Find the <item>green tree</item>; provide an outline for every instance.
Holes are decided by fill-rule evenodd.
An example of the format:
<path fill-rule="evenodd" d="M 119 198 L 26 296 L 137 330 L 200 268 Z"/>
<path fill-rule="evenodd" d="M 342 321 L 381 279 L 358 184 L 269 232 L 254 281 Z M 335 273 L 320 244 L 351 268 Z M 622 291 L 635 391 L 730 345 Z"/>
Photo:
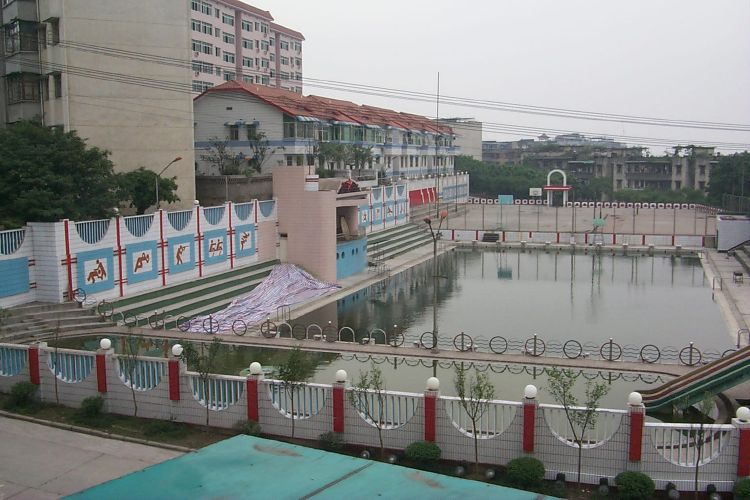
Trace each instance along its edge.
<path fill-rule="evenodd" d="M 311 376 L 314 370 L 314 366 L 306 354 L 296 345 L 289 353 L 285 361 L 284 361 L 277 366 L 277 375 L 290 403 L 291 437 L 294 438 L 296 413 L 295 404 L 295 400 L 300 389 Z"/>
<path fill-rule="evenodd" d="M 140 341 L 139 337 L 135 335 L 130 331 L 127 336 L 123 339 L 124 347 L 123 353 L 118 356 L 118 362 L 122 370 L 128 379 L 128 385 L 130 389 L 134 410 L 133 416 L 137 417 L 138 408 L 137 403 L 135 381 L 137 370 Z"/>
<path fill-rule="evenodd" d="M 202 154 L 200 154 L 199 158 L 217 169 L 220 175 L 236 175 L 240 173 L 240 163 L 237 155 L 232 152 L 229 145 L 229 138 L 221 139 L 217 137 L 213 137 L 208 140 L 209 143 Z"/>
<path fill-rule="evenodd" d="M 346 148 L 347 156 L 350 163 L 356 168 L 360 170 L 371 165 L 373 160 L 372 147 L 362 147 L 364 146 L 349 144 Z"/>
<path fill-rule="evenodd" d="M 462 364 L 456 366 L 455 371 L 454 386 L 461 406 L 466 413 L 472 424 L 472 428 L 471 433 L 474 441 L 475 471 L 479 469 L 478 447 L 479 433 L 478 426 L 481 422 L 482 418 L 489 408 L 489 402 L 495 395 L 495 389 L 488 376 L 484 373 L 479 372 L 475 370 L 474 376 L 467 376 L 467 371 Z"/>
<path fill-rule="evenodd" d="M 36 122 L 22 121 L 0 130 L 0 229 L 18 228 L 28 221 L 53 222 L 65 218 L 80 220 L 111 217 L 114 207 L 119 205 L 117 185 L 112 163 L 108 158 L 109 152 L 95 147 L 88 147 L 75 131 L 65 132 L 58 128 L 48 128 Z"/>
<path fill-rule="evenodd" d="M 364 415 L 369 422 L 377 429 L 380 447 L 380 457 L 384 458 L 384 444 L 382 434 L 384 426 L 387 425 L 387 419 L 385 414 L 386 402 L 386 391 L 385 382 L 382 375 L 382 370 L 376 365 L 372 363 L 369 373 L 360 371 L 359 379 L 349 393 L 349 397 L 351 405 Z"/>
<path fill-rule="evenodd" d="M 603 383 L 595 383 L 590 380 L 586 379 L 584 405 L 580 407 L 574 389 L 578 376 L 571 370 L 554 368 L 547 373 L 549 386 L 547 390 L 554 400 L 562 406 L 572 434 L 574 442 L 578 449 L 577 458 L 577 481 L 580 485 L 581 475 L 582 451 L 587 430 L 594 428 L 598 417 L 597 411 L 600 401 L 609 392 L 609 387 Z"/>
<path fill-rule="evenodd" d="M 209 427 L 210 409 L 211 402 L 208 399 L 210 379 L 214 369 L 221 345 L 221 341 L 218 337 L 214 337 L 213 341 L 207 346 L 203 342 L 197 349 L 192 342 L 183 343 L 184 349 L 181 358 L 187 365 L 189 369 L 192 368 L 197 372 L 206 410 L 206 426 Z"/>
<path fill-rule="evenodd" d="M 117 178 L 121 200 L 129 201 L 129 206 L 136 209 L 138 215 L 144 214 L 147 208 L 156 204 L 156 198 L 155 188 L 157 176 L 156 173 L 143 167 L 139 167 L 138 169 L 130 172 L 118 174 Z M 159 200 L 171 203 L 181 200 L 176 194 L 177 185 L 175 177 L 170 178 L 158 177 L 159 187 Z"/>
<path fill-rule="evenodd" d="M 490 165 L 467 156 L 457 156 L 456 161 L 456 170 L 468 172 L 471 178 L 470 189 L 472 194 L 486 196 L 493 198 L 500 194 L 508 194 L 518 198 L 527 198 L 530 187 L 541 187 L 546 184 L 546 174 L 534 166 L 520 165 L 506 165 L 500 166 Z"/>
<path fill-rule="evenodd" d="M 727 194 L 750 196 L 750 152 L 743 152 L 725 156 L 721 156 L 716 168 L 712 169 L 708 189 L 708 197 L 711 203 L 718 205 L 722 204 L 722 195 Z"/>
<path fill-rule="evenodd" d="M 246 170 L 244 173 L 249 176 L 254 171 L 260 173 L 263 165 L 268 158 L 276 152 L 277 148 L 272 148 L 264 132 L 257 130 L 257 127 L 248 127 L 247 132 L 247 136 L 252 154 L 252 155 L 249 161 L 250 170 Z"/>

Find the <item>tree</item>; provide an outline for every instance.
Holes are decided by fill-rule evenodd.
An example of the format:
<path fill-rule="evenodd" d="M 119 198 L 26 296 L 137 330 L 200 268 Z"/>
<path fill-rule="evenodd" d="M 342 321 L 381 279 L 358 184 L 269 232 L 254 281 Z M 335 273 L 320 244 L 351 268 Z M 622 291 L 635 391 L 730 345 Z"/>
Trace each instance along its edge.
<path fill-rule="evenodd" d="M 0 130 L 0 229 L 18 228 L 28 221 L 45 222 L 54 222 L 64 218 L 79 220 L 110 217 L 120 201 L 112 162 L 108 158 L 109 152 L 95 147 L 88 147 L 75 131 L 65 132 L 59 128 L 48 128 L 37 122 L 21 121 Z"/>
<path fill-rule="evenodd" d="M 123 339 L 124 343 L 123 353 L 118 358 L 118 362 L 126 375 L 128 380 L 128 385 L 131 391 L 132 400 L 134 409 L 133 417 L 137 417 L 138 407 L 137 405 L 135 381 L 138 362 L 139 345 L 140 339 L 131 333 L 130 333 Z"/>
<path fill-rule="evenodd" d="M 338 143 L 326 142 L 320 142 L 317 151 L 317 155 L 320 166 L 325 170 L 328 162 L 334 162 L 338 168 L 342 163 L 346 163 L 348 156 L 346 145 Z"/>
<path fill-rule="evenodd" d="M 207 347 L 205 343 L 200 343 L 200 348 L 196 349 L 192 342 L 183 344 L 184 348 L 181 358 L 187 365 L 189 369 L 191 366 L 199 376 L 200 387 L 206 412 L 206 425 L 208 428 L 210 415 L 210 402 L 208 399 L 210 376 L 212 374 L 217 356 L 221 346 L 221 341 L 217 336 L 212 341 Z"/>
<path fill-rule="evenodd" d="M 500 194 L 508 194 L 520 198 L 528 197 L 529 187 L 540 187 L 546 184 L 546 173 L 533 166 L 523 165 L 506 165 L 500 166 L 490 165 L 467 156 L 457 156 L 455 166 L 456 170 L 467 171 L 471 178 L 471 193 L 478 195 L 486 195 L 493 198 Z"/>
<path fill-rule="evenodd" d="M 382 434 L 382 430 L 387 423 L 387 419 L 385 414 L 386 400 L 386 388 L 381 369 L 373 363 L 369 373 L 360 371 L 359 378 L 349 393 L 349 397 L 351 405 L 364 415 L 367 420 L 377 429 L 380 448 L 380 457 L 384 458 L 384 444 Z"/>
<path fill-rule="evenodd" d="M 495 389 L 488 376 L 484 373 L 479 372 L 475 370 L 475 375 L 467 377 L 466 370 L 462 364 L 455 367 L 456 375 L 454 381 L 455 390 L 461 406 L 466 413 L 472 424 L 472 428 L 471 432 L 474 442 L 475 471 L 479 469 L 478 445 L 479 433 L 478 426 L 481 422 L 482 418 L 489 408 L 489 401 L 495 397 Z"/>
<path fill-rule="evenodd" d="M 146 209 L 155 204 L 156 200 L 155 186 L 157 177 L 156 173 L 143 167 L 139 167 L 138 169 L 130 172 L 118 174 L 117 177 L 121 200 L 129 200 L 129 206 L 136 209 L 138 215 L 144 214 Z M 171 203 L 181 200 L 175 193 L 177 188 L 176 177 L 168 178 L 158 177 L 159 187 L 159 199 Z"/>
<path fill-rule="evenodd" d="M 750 196 L 750 153 L 744 152 L 731 155 L 721 156 L 717 166 L 711 171 L 708 189 L 708 197 L 711 202 L 718 205 L 722 203 L 722 195 L 727 194 Z"/>
<path fill-rule="evenodd" d="M 373 160 L 372 147 L 367 147 L 351 144 L 346 146 L 347 154 L 347 158 L 354 167 L 360 170 L 367 166 L 371 166 Z"/>
<path fill-rule="evenodd" d="M 693 428 L 687 431 L 691 443 L 694 450 L 694 498 L 699 498 L 699 475 L 703 449 L 706 439 L 706 435 L 708 431 L 706 428 L 706 424 L 711 422 L 709 415 L 714 405 L 713 399 L 710 393 L 705 393 L 702 400 L 697 404 L 698 420 L 697 428 L 695 424 Z"/>
<path fill-rule="evenodd" d="M 209 139 L 209 144 L 205 149 L 205 153 L 200 155 L 200 159 L 208 163 L 217 169 L 220 175 L 235 175 L 240 173 L 240 163 L 237 155 L 232 152 L 229 145 L 229 138 L 221 139 L 217 137 L 213 137 Z"/>
<path fill-rule="evenodd" d="M 263 165 L 266 160 L 276 152 L 277 148 L 271 148 L 265 133 L 256 129 L 258 127 L 247 127 L 247 136 L 252 154 L 250 161 L 250 166 L 255 172 L 260 173 Z M 282 151 L 285 148 L 281 147 Z"/>
<path fill-rule="evenodd" d="M 295 399 L 301 386 L 311 377 L 314 367 L 304 352 L 296 345 L 289 353 L 285 361 L 279 364 L 277 368 L 277 375 L 286 394 L 287 398 L 290 402 L 291 437 L 294 438 L 296 413 L 295 406 Z"/>
<path fill-rule="evenodd" d="M 577 461 L 577 481 L 580 485 L 581 477 L 582 449 L 587 430 L 595 427 L 598 415 L 596 411 L 602 398 L 609 392 L 609 387 L 603 383 L 595 383 L 587 379 L 585 387 L 585 401 L 584 406 L 578 406 L 578 400 L 574 393 L 574 389 L 578 376 L 571 370 L 554 368 L 547 373 L 549 386 L 547 390 L 556 402 L 562 406 L 573 437 L 573 441 L 578 448 Z"/>

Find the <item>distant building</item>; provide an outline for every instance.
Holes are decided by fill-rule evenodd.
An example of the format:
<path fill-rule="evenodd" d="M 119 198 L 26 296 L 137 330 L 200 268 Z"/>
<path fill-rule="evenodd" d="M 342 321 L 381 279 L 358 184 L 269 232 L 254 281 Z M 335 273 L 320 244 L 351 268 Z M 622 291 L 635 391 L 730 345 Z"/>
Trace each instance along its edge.
<path fill-rule="evenodd" d="M 441 121 L 451 126 L 455 135 L 455 145 L 459 147 L 463 156 L 469 156 L 476 160 L 482 160 L 482 123 L 469 118 L 442 118 Z"/>
<path fill-rule="evenodd" d="M 270 12 L 254 7 L 238 0 L 190 0 L 192 67 L 192 89 L 199 93 L 215 85 L 234 80 L 286 89 L 301 94 L 303 89 L 302 78 L 302 44 L 305 39 L 301 33 L 276 23 Z"/>
<path fill-rule="evenodd" d="M 242 161 L 250 162 L 253 154 L 247 131 L 262 132 L 268 142 L 268 154 L 262 166 L 263 172 L 277 166 L 304 166 L 316 164 L 318 148 L 324 143 L 359 146 L 370 149 L 372 156 L 371 168 L 387 176 L 408 176 L 453 172 L 455 156 L 461 151 L 454 143 L 454 132 L 448 125 L 422 116 L 317 96 L 302 96 L 290 91 L 234 81 L 210 88 L 194 101 L 196 157 L 199 161 L 199 172 L 217 174 L 206 161 L 201 159 L 215 138 L 225 142 L 228 153 Z M 323 169 L 352 168 L 338 159 L 330 158 Z"/>
<path fill-rule="evenodd" d="M 528 139 L 506 142 L 482 141 L 483 162 L 499 165 L 518 165 L 523 164 L 536 166 L 543 170 L 561 169 L 572 174 L 584 183 L 594 178 L 607 178 L 612 180 L 613 191 L 624 189 L 668 191 L 686 188 L 707 191 L 711 171 L 718 163 L 713 147 L 695 146 L 677 147 L 672 156 L 654 157 L 644 155 L 644 148 L 627 146 L 608 138 L 599 137 L 589 138 L 579 134 L 558 135 L 551 141 L 546 135 L 540 136 L 538 140 Z"/>

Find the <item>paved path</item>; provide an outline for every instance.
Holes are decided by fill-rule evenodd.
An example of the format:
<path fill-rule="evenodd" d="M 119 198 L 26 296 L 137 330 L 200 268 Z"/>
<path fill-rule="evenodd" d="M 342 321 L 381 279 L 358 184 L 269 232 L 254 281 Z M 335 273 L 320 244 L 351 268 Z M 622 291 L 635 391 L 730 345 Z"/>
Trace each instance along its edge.
<path fill-rule="evenodd" d="M 127 442 L 88 435 L 9 418 L 0 417 L 0 500 L 45 499 L 58 498 L 167 460 L 182 455 L 178 452 Z"/>

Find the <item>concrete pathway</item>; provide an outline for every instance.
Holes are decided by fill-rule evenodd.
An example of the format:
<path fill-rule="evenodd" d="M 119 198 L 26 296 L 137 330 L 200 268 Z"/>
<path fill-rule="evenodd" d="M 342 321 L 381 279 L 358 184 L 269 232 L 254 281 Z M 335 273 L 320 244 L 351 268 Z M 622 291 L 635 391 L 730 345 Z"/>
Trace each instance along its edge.
<path fill-rule="evenodd" d="M 24 421 L 0 417 L 0 500 L 43 499 L 59 498 L 181 455 L 181 453 L 148 446 L 72 432 Z"/>

